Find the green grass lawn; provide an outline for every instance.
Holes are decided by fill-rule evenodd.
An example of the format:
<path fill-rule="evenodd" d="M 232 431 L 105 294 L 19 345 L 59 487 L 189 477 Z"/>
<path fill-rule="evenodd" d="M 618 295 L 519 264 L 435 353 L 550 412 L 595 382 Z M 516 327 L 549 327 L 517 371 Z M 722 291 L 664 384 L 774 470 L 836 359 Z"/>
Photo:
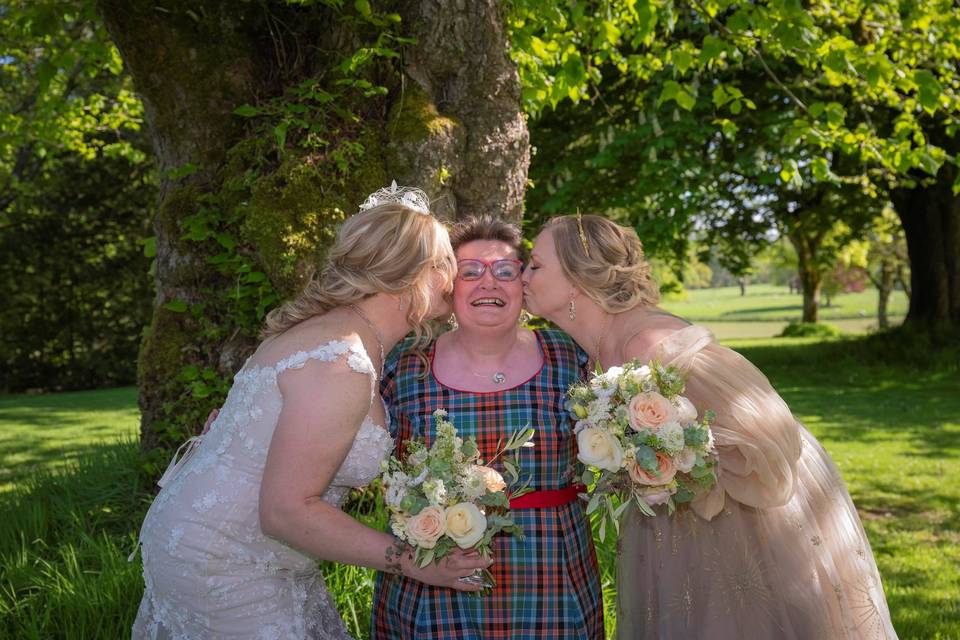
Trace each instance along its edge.
<path fill-rule="evenodd" d="M 957 348 L 935 349 L 900 342 L 866 337 L 819 341 L 812 339 L 739 339 L 726 341 L 756 363 L 837 462 L 863 520 L 878 563 L 896 629 L 902 639 L 960 639 L 960 377 Z M 128 636 L 142 588 L 138 562 L 126 562 L 151 494 L 138 470 L 140 459 L 131 437 L 136 431 L 135 389 L 40 395 L 0 396 L 0 479 L 9 489 L 0 493 L 0 638 L 111 638 Z M 326 565 L 327 580 L 352 633 L 365 638 L 372 590 L 371 573 L 358 568 Z M 614 548 L 610 540 L 600 548 L 609 631 L 614 628 Z M 352 503 L 351 511 L 373 526 L 383 526 L 384 512 L 375 496 L 365 495 Z M 734 309 L 730 300 L 716 303 L 716 309 Z M 767 296 L 767 303 L 776 307 L 776 296 Z"/>
<path fill-rule="evenodd" d="M 136 389 L 131 387 L 90 392 L 76 392 L 36 395 L 0 395 L 0 493 L 11 490 L 18 480 L 38 467 L 49 469 L 60 467 L 107 442 L 114 442 L 119 438 L 131 439 L 137 436 L 139 425 L 139 411 L 136 404 Z"/>
<path fill-rule="evenodd" d="M 802 295 L 788 293 L 786 287 L 765 284 L 747 285 L 747 296 L 741 296 L 739 287 L 687 290 L 682 298 L 666 298 L 661 305 L 670 312 L 708 326 L 719 339 L 776 336 L 789 321 L 799 321 L 802 316 Z M 820 321 L 835 325 L 845 333 L 859 334 L 877 326 L 876 314 L 877 300 L 876 290 L 871 288 L 860 293 L 840 294 L 833 299 L 830 307 L 820 306 Z M 908 301 L 902 291 L 896 291 L 891 295 L 888 312 L 891 324 L 899 324 L 906 313 Z"/>

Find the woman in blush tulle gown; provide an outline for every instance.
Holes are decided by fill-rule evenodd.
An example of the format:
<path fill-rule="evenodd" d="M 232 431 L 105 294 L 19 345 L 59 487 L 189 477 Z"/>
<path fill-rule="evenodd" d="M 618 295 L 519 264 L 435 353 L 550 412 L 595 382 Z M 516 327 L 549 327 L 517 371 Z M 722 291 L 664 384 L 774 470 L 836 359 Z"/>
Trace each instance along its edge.
<path fill-rule="evenodd" d="M 621 526 L 618 555 L 618 634 L 619 638 L 806 639 L 854 638 L 895 639 L 877 567 L 856 510 L 837 469 L 817 440 L 799 423 L 760 371 L 739 354 L 718 344 L 708 330 L 690 324 L 657 308 L 658 288 L 650 276 L 636 232 L 598 216 L 565 216 L 553 219 L 536 238 L 531 264 L 524 275 L 527 309 L 565 329 L 605 369 L 636 358 L 675 365 L 688 375 L 685 394 L 701 412 L 708 409 L 717 413 L 713 428 L 719 457 L 718 484 L 670 517 L 661 506 L 656 517 L 642 516 L 634 506 L 628 508 Z"/>
<path fill-rule="evenodd" d="M 364 526 L 339 509 L 351 488 L 366 485 L 378 475 L 380 462 L 393 449 L 385 411 L 376 389 L 384 353 L 413 328 L 419 332 L 425 319 L 446 312 L 455 266 L 447 232 L 427 211 L 423 192 L 393 189 L 374 194 L 361 212 L 345 221 L 320 278 L 312 282 L 299 297 L 269 315 L 261 345 L 237 374 L 226 401 L 210 430 L 163 476 L 162 489 L 148 511 L 140 533 L 145 589 L 133 631 L 134 638 L 305 638 L 342 639 L 348 636 L 318 569 L 317 558 L 395 572 L 428 584 L 465 590 L 478 588 L 458 580 L 489 564 L 476 554 L 455 553 L 447 562 L 419 569 L 408 552 L 398 555 L 392 536 Z"/>

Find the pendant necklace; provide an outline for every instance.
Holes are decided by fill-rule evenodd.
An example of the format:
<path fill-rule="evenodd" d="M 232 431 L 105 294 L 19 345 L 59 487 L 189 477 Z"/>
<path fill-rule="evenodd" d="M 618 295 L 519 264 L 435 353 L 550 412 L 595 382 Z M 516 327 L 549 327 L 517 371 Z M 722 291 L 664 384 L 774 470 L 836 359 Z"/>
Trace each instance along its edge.
<path fill-rule="evenodd" d="M 383 341 L 378 330 L 366 314 L 355 304 L 351 304 L 347 306 L 351 310 L 365 322 L 373 334 L 378 344 L 380 360 L 380 370 L 378 379 L 382 379 L 383 373 L 383 369 L 385 361 L 385 357 Z"/>
<path fill-rule="evenodd" d="M 504 372 L 500 371 L 496 371 L 492 374 L 481 374 L 471 370 L 472 375 L 476 377 L 492 380 L 491 381 L 496 384 L 503 384 L 506 380 L 506 376 Z"/>

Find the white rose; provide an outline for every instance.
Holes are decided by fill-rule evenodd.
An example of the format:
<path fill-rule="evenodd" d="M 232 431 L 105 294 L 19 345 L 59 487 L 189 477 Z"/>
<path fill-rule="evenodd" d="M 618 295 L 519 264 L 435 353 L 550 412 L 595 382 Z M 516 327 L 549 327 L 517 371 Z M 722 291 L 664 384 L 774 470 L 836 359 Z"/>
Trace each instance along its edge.
<path fill-rule="evenodd" d="M 440 537 L 446 533 L 445 514 L 441 508 L 434 506 L 428 506 L 410 518 L 406 525 L 407 539 L 413 544 L 426 549 L 433 549 Z"/>
<path fill-rule="evenodd" d="M 683 425 L 687 425 L 696 422 L 698 413 L 696 409 L 689 399 L 683 396 L 677 396 L 676 401 L 675 399 L 678 412 L 678 420 Z"/>
<path fill-rule="evenodd" d="M 623 451 L 618 441 L 607 431 L 597 428 L 587 428 L 580 431 L 577 435 L 578 449 L 578 459 L 585 464 L 610 471 L 615 472 L 620 469 L 623 457 Z"/>
<path fill-rule="evenodd" d="M 696 454 L 691 448 L 684 448 L 676 457 L 674 461 L 677 470 L 684 473 L 690 473 L 696 462 Z"/>
<path fill-rule="evenodd" d="M 661 427 L 656 434 L 666 451 L 672 456 L 680 453 L 684 446 L 684 431 L 678 422 L 669 422 Z"/>
<path fill-rule="evenodd" d="M 447 535 L 456 542 L 459 547 L 466 549 L 473 547 L 484 535 L 487 524 L 484 514 L 473 503 L 463 502 L 448 508 L 445 512 Z"/>

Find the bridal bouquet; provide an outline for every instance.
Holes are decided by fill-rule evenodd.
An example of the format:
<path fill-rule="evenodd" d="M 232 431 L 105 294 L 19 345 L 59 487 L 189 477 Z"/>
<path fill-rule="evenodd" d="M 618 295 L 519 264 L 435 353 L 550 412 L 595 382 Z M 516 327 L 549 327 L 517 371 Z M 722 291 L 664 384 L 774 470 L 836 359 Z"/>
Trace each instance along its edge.
<path fill-rule="evenodd" d="M 582 482 L 591 488 L 588 514 L 602 508 L 605 512 L 600 524 L 600 537 L 604 538 L 608 516 L 618 531 L 619 517 L 632 500 L 645 515 L 654 516 L 653 506 L 665 504 L 672 515 L 677 505 L 693 500 L 696 489 L 708 489 L 716 483 L 713 437 L 709 425 L 715 415 L 707 410 L 699 421 L 697 409 L 683 394 L 686 380 L 675 367 L 652 363 L 645 365 L 634 359 L 621 367 L 612 367 L 605 372 L 598 370 L 587 383 L 574 384 L 569 391 L 572 410 L 578 419 L 575 428 L 579 450 L 578 457 L 587 467 Z M 611 494 L 617 494 L 622 498 L 618 507 L 614 505 Z"/>
<path fill-rule="evenodd" d="M 498 471 L 483 464 L 474 438 L 460 439 L 454 425 L 448 420 L 446 411 L 439 409 L 433 413 L 437 425 L 435 438 L 429 449 L 421 440 L 407 440 L 404 444 L 406 454 L 404 461 L 392 456 L 383 462 L 381 481 L 390 515 L 390 525 L 395 536 L 415 547 L 416 560 L 421 567 L 445 557 L 455 546 L 465 549 L 476 548 L 484 558 L 490 557 L 490 545 L 494 535 L 501 532 L 508 533 L 523 539 L 523 529 L 513 521 L 509 508 L 509 500 L 506 493 L 507 483 Z M 499 445 L 497 454 L 489 461 L 488 465 L 504 454 L 532 444 L 533 428 L 524 428 Z M 512 484 L 520 480 L 516 460 L 504 457 L 502 462 Z M 493 584 L 492 576 L 485 570 L 482 576 L 489 587 Z M 530 490 L 524 486 L 513 492 L 511 498 Z"/>

